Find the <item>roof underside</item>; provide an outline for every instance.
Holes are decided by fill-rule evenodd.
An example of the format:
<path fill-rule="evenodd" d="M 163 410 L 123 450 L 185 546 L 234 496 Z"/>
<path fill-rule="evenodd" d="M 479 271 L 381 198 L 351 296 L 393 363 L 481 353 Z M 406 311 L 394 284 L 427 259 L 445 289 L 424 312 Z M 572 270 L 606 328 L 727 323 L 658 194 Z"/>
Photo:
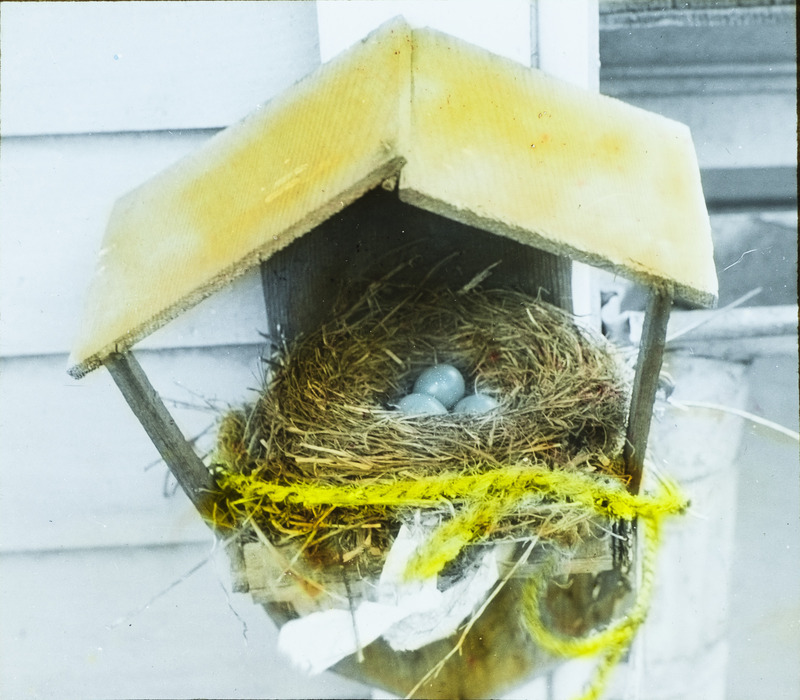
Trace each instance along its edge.
<path fill-rule="evenodd" d="M 388 178 L 399 173 L 399 196 L 406 202 L 532 246 L 589 263 L 643 283 L 667 285 L 681 298 L 700 305 L 713 304 L 717 291 L 710 232 L 695 153 L 687 127 L 598 94 L 589 93 L 445 35 L 394 20 L 187 157 L 118 201 L 112 213 L 70 364 L 72 376 L 82 376 L 270 256 Z"/>

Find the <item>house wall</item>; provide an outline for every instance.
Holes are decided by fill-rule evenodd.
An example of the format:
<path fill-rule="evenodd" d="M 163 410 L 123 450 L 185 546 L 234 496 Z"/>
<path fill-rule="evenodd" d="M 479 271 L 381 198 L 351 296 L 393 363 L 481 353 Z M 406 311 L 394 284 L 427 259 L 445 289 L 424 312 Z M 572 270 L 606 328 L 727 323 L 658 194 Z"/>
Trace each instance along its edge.
<path fill-rule="evenodd" d="M 112 202 L 313 69 L 319 62 L 317 13 L 313 2 L 4 3 L 0 4 L 0 416 L 0 696 L 12 698 L 89 697 L 362 697 L 370 691 L 330 673 L 309 679 L 295 672 L 275 653 L 276 628 L 246 596 L 231 594 L 226 560 L 171 477 L 104 370 L 76 382 L 66 375 L 67 354 Z M 796 566 L 772 564 L 797 546 L 797 454 L 793 446 L 748 426 L 738 462 L 740 483 L 731 624 L 730 698 L 755 697 L 741 689 L 772 682 L 770 698 L 796 697 L 800 681 L 792 674 L 798 648 Z M 144 341 L 137 355 L 185 432 L 207 450 L 216 409 L 245 398 L 260 382 L 260 334 L 265 324 L 259 279 L 251 274 Z M 689 84 L 665 97 L 624 97 L 692 123 L 703 167 L 749 169 L 794 164 L 794 98 L 783 87 L 767 93 L 753 82 L 728 88 L 712 105 Z M 790 273 L 798 223 L 791 209 L 767 213 L 757 209 L 716 216 L 722 281 L 739 276 L 738 286 L 725 284 L 730 296 L 759 278 L 774 292 L 769 304 L 794 304 Z M 796 385 L 796 356 L 784 354 L 757 358 L 746 371 L 753 389 L 750 408 L 780 422 L 796 421 L 797 397 L 784 388 Z M 607 25 L 605 55 L 622 44 Z M 759 104 L 769 129 L 748 118 Z M 616 83 L 624 82 L 624 61 L 619 48 Z M 781 595 L 758 596 L 777 581 Z"/>
<path fill-rule="evenodd" d="M 174 483 L 105 370 L 77 382 L 66 375 L 68 353 L 110 208 L 114 201 L 319 65 L 316 8 L 306 2 L 166 3 L 1 3 L 0 8 L 1 73 L 0 216 L 0 557 L 0 695 L 7 698 L 94 697 L 354 697 L 367 692 L 331 673 L 309 679 L 293 671 L 275 652 L 275 625 L 245 596 L 232 596 L 225 556 L 212 549 L 212 537 Z M 213 425 L 216 407 L 241 400 L 249 387 L 260 386 L 260 332 L 266 328 L 259 278 L 253 274 L 147 340 L 138 357 L 190 437 Z M 169 587 L 205 561 L 197 572 Z"/>

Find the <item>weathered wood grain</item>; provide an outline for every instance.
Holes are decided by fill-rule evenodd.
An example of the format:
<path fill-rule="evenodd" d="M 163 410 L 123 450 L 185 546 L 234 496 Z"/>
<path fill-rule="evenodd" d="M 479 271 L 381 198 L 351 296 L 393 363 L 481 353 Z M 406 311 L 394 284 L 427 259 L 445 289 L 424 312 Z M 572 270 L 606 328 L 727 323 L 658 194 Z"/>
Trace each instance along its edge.
<path fill-rule="evenodd" d="M 698 303 L 711 303 L 718 292 L 708 223 L 692 141 L 683 126 L 592 94 L 429 30 L 411 30 L 404 22 L 392 22 L 279 97 L 243 123 L 218 135 L 203 149 L 116 203 L 73 356 L 72 374 L 79 377 L 97 366 L 108 353 L 126 348 L 298 238 L 400 170 L 399 193 L 405 202 L 558 255 L 565 255 L 649 282 L 673 283 L 678 294 Z"/>
<path fill-rule="evenodd" d="M 717 293 L 709 227 L 691 137 L 683 126 L 567 84 L 433 32 L 415 31 L 413 112 L 409 154 L 399 182 L 402 200 L 472 225 L 645 282 L 675 282 L 677 296 L 685 296 L 700 304 L 710 304 Z"/>
<path fill-rule="evenodd" d="M 628 488 L 633 493 L 638 493 L 640 488 L 647 444 L 663 358 L 668 323 L 673 299 L 670 289 L 652 288 L 650 292 L 638 354 L 636 369 L 632 391 L 625 446 L 623 451 L 626 473 L 630 478 Z"/>
<path fill-rule="evenodd" d="M 208 516 L 210 495 L 215 487 L 208 469 L 178 428 L 161 399 L 132 353 L 113 354 L 106 363 L 107 368 L 131 409 L 145 430 L 179 484 L 201 515 Z"/>
<path fill-rule="evenodd" d="M 436 267 L 428 282 L 432 286 L 445 285 L 457 290 L 496 262 L 483 286 L 490 288 L 519 288 L 563 308 L 572 308 L 568 260 L 425 211 L 399 201 L 396 192 L 377 188 L 261 264 L 270 337 L 278 345 L 331 319 L 335 302 L 347 290 L 350 295 L 381 278 L 403 263 L 413 263 L 392 278 L 396 282 L 418 282 Z"/>
<path fill-rule="evenodd" d="M 97 366 L 108 353 L 127 347 L 236 278 L 397 172 L 403 160 L 398 148 L 408 103 L 410 50 L 405 29 L 370 40 L 316 72 L 235 127 L 220 133 L 199 151 L 148 182 L 116 204 L 103 245 L 103 262 L 93 280 L 73 356 L 73 371 L 77 376 Z"/>

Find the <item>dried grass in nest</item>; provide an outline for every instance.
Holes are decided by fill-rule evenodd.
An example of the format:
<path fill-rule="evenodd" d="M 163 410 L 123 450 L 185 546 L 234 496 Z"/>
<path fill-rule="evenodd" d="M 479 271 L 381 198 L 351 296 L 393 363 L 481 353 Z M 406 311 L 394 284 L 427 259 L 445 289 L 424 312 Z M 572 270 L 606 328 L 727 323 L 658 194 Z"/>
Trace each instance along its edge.
<path fill-rule="evenodd" d="M 310 480 L 334 484 L 416 479 L 446 470 L 466 472 L 527 463 L 561 469 L 617 472 L 624 436 L 628 391 L 627 380 L 610 346 L 576 326 L 569 315 L 528 295 L 512 291 L 474 289 L 457 291 L 375 283 L 356 302 L 338 309 L 333 320 L 270 359 L 276 369 L 256 405 L 227 415 L 221 425 L 216 463 L 224 469 L 282 483 Z M 257 513 L 237 509 L 232 500 L 223 518 L 236 525 L 251 517 L 277 543 L 294 542 L 315 561 L 325 564 L 354 558 L 366 570 L 377 571 L 399 525 L 399 514 L 380 507 L 318 508 L 263 502 Z M 469 389 L 494 396 L 501 408 L 486 415 L 405 416 L 392 405 L 409 391 L 420 371 L 436 363 L 448 362 L 461 370 Z M 587 516 L 532 494 L 528 505 L 496 526 L 493 537 L 508 538 L 536 535 L 570 545 L 585 532 Z"/>

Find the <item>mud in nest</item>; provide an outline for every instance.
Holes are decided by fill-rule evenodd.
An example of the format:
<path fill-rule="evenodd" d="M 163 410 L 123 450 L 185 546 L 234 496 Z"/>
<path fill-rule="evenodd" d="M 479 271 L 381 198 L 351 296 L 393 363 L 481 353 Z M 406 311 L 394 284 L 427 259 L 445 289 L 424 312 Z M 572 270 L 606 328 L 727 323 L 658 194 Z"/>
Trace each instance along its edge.
<path fill-rule="evenodd" d="M 444 472 L 474 473 L 512 465 L 619 475 L 629 393 L 628 378 L 610 344 L 579 327 L 567 313 L 525 294 L 506 290 L 435 290 L 383 283 L 371 285 L 361 298 L 336 310 L 333 320 L 268 359 L 271 370 L 265 389 L 254 405 L 230 413 L 222 419 L 214 465 L 219 473 L 243 474 L 279 484 L 362 484 L 409 481 Z M 405 513 L 382 507 L 316 507 L 267 501 L 242 505 L 235 493 L 226 493 L 217 515 L 218 524 L 237 527 L 250 523 L 277 545 L 291 543 L 317 565 L 356 561 L 361 571 L 378 572 Z M 424 369 L 436 363 L 449 363 L 461 370 L 468 390 L 488 394 L 499 402 L 499 408 L 485 415 L 405 416 L 394 407 Z M 567 547 L 589 532 L 588 517 L 539 499 L 525 512 L 516 512 L 491 529 L 490 539 L 551 538 Z M 452 500 L 441 507 L 443 517 L 459 508 Z"/>

